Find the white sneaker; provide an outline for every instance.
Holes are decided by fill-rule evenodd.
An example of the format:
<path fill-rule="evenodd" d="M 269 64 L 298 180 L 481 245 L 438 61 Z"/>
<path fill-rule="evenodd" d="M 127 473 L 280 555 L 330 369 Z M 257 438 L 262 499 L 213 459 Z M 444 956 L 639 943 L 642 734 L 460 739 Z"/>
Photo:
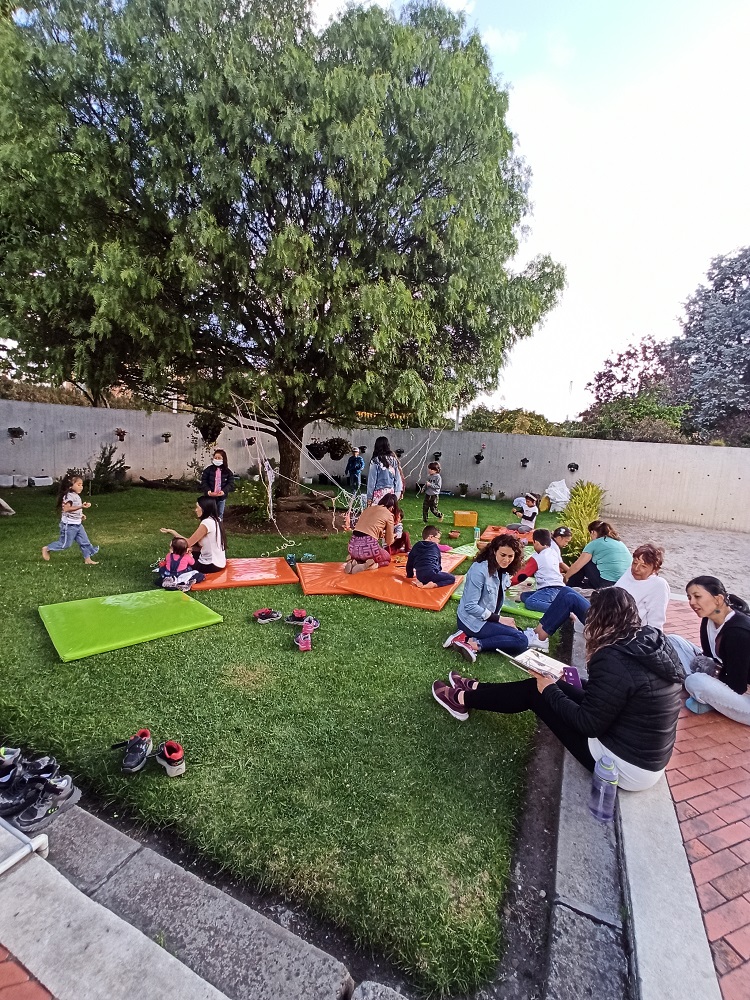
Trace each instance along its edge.
<path fill-rule="evenodd" d="M 528 641 L 529 648 L 537 649 L 541 651 L 548 652 L 549 650 L 549 639 L 543 640 L 540 639 L 533 628 L 527 628 L 523 633 Z"/>

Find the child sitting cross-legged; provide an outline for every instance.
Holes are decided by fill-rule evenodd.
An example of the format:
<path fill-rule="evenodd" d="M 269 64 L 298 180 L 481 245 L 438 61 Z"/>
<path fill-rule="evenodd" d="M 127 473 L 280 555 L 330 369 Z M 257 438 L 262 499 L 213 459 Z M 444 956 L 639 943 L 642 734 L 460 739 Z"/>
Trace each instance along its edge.
<path fill-rule="evenodd" d="M 165 589 L 189 591 L 194 583 L 201 582 L 205 579 L 205 575 L 195 569 L 195 562 L 193 556 L 189 550 L 187 540 L 183 537 L 173 537 L 169 552 L 164 560 L 160 561 L 158 571 L 159 585 Z"/>
<path fill-rule="evenodd" d="M 422 541 L 417 542 L 410 551 L 406 569 L 407 578 L 411 579 L 416 587 L 431 588 L 448 586 L 456 582 L 453 574 L 443 572 L 441 565 L 441 552 L 438 546 L 441 535 L 439 528 L 429 525 L 422 531 Z"/>

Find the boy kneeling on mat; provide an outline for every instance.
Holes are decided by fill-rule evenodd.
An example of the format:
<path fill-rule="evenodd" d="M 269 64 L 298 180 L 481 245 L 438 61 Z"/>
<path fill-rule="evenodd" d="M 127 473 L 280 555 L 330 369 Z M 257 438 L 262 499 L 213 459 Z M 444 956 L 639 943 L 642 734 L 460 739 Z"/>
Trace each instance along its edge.
<path fill-rule="evenodd" d="M 429 525 L 422 531 L 422 541 L 417 542 L 410 551 L 406 569 L 407 578 L 411 579 L 416 587 L 428 589 L 447 586 L 453 584 L 456 578 L 453 574 L 443 572 L 441 564 L 441 553 L 438 545 L 441 535 L 439 528 Z"/>

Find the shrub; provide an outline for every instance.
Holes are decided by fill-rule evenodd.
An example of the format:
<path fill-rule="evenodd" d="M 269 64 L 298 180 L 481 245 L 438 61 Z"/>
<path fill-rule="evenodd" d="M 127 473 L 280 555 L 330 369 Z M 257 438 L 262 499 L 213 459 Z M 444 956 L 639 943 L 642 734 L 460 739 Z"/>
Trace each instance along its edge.
<path fill-rule="evenodd" d="M 570 499 L 566 507 L 558 516 L 559 524 L 568 526 L 572 531 L 571 541 L 564 551 L 574 559 L 578 557 L 585 546 L 589 541 L 588 524 L 599 518 L 606 491 L 600 486 L 592 482 L 586 482 L 579 480 L 572 489 Z"/>
<path fill-rule="evenodd" d="M 259 481 L 243 480 L 232 495 L 232 507 L 237 505 L 242 507 L 241 520 L 248 525 L 264 524 L 268 519 L 268 499 L 267 486 L 264 480 Z"/>
<path fill-rule="evenodd" d="M 118 447 L 114 445 L 103 445 L 92 470 L 89 464 L 88 471 L 91 477 L 91 492 L 95 494 L 112 492 L 126 488 L 125 477 L 130 467 L 125 464 L 124 455 L 118 458 L 114 457 Z"/>

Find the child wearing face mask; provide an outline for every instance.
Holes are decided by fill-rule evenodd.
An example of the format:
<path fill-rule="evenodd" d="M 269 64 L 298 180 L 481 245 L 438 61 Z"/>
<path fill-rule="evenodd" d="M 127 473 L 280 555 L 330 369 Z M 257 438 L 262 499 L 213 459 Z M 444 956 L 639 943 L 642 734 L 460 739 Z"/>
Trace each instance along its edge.
<path fill-rule="evenodd" d="M 222 449 L 216 449 L 213 454 L 212 464 L 205 469 L 201 478 L 201 487 L 205 495 L 215 499 L 218 511 L 219 519 L 223 521 L 223 517 L 227 494 L 235 489 L 234 475 L 229 467 L 226 452 Z"/>

